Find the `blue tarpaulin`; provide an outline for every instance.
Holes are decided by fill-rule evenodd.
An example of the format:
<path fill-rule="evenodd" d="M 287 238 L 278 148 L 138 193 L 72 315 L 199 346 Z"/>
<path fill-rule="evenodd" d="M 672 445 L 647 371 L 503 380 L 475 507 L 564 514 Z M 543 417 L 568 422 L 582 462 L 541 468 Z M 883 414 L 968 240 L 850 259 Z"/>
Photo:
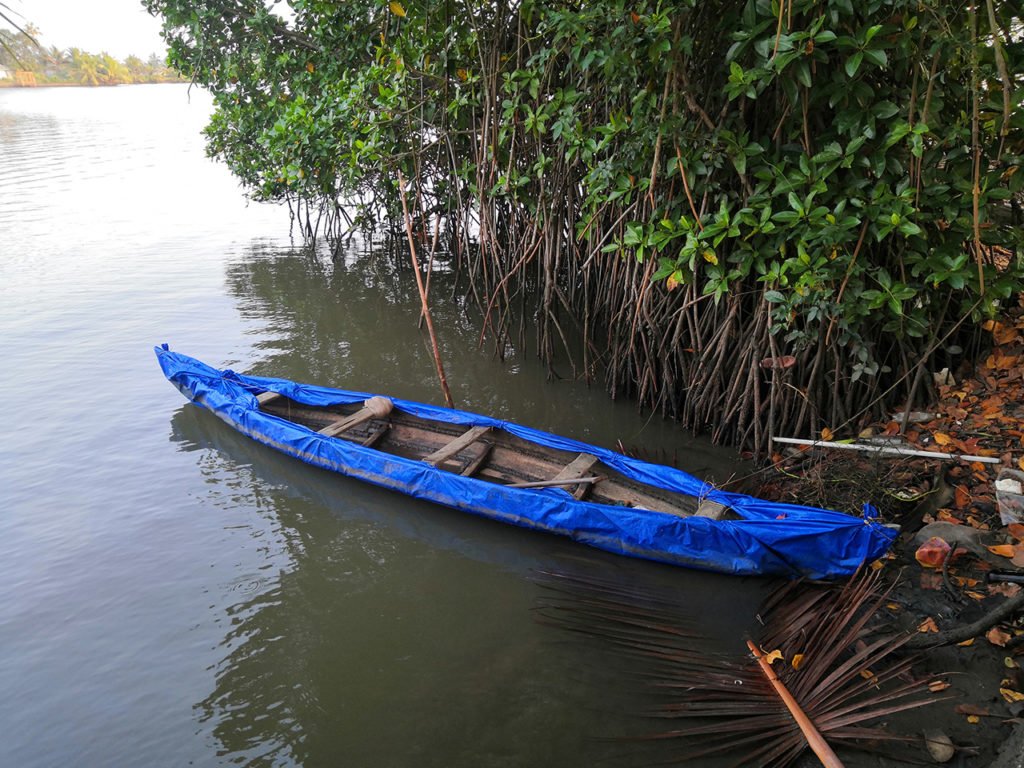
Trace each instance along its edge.
<path fill-rule="evenodd" d="M 884 555 L 897 533 L 878 522 L 868 504 L 860 518 L 822 509 L 770 502 L 744 495 L 724 492 L 679 470 L 634 459 L 606 449 L 472 413 L 393 398 L 394 407 L 413 416 L 467 426 L 490 426 L 543 446 L 578 453 L 588 453 L 625 476 L 656 487 L 731 507 L 741 520 L 716 520 L 582 501 L 560 488 L 517 489 L 448 472 L 417 460 L 395 456 L 339 438 L 328 437 L 259 409 L 256 394 L 274 392 L 313 407 L 360 403 L 374 394 L 341 390 L 215 369 L 193 358 L 171 351 L 164 345 L 154 350 L 165 375 L 188 399 L 204 407 L 241 432 L 262 443 L 314 465 L 453 508 L 529 528 L 555 533 L 611 552 L 719 572 L 750 575 L 766 574 L 831 578 L 851 575 L 859 566 Z"/>

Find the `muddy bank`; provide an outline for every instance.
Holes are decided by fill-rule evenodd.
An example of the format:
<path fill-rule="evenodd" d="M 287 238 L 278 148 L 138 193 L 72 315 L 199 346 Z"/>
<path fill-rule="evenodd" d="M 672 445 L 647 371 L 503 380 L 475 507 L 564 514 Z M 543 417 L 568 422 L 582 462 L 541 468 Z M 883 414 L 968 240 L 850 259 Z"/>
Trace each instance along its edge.
<path fill-rule="evenodd" d="M 858 515 L 865 500 L 876 504 L 885 522 L 901 525 L 901 535 L 889 557 L 875 565 L 894 588 L 879 617 L 892 631 L 910 634 L 921 659 L 915 667 L 916 674 L 941 676 L 934 704 L 893 720 L 895 731 L 920 740 L 925 731 L 944 733 L 955 748 L 950 764 L 968 766 L 1022 767 L 1024 759 L 1024 635 L 1022 586 L 1012 580 L 1024 578 L 1024 524 L 1014 522 L 1022 507 L 1014 505 L 1014 495 L 1024 495 L 1024 461 L 1024 318 L 1017 316 L 985 325 L 991 335 L 992 349 L 975 371 L 935 372 L 938 397 L 928 410 L 896 413 L 888 423 L 863 425 L 856 435 L 834 435 L 824 429 L 822 439 L 937 454 L 923 457 L 817 447 L 788 447 L 775 454 L 773 467 L 763 476 L 757 494 L 768 498 L 840 509 Z M 931 762 L 922 742 L 922 758 Z"/>

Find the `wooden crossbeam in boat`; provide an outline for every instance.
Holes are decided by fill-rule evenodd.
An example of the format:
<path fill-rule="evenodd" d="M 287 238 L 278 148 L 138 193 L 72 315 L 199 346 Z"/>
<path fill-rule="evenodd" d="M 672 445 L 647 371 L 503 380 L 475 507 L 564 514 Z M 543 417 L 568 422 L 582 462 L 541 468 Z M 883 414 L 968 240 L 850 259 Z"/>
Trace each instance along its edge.
<path fill-rule="evenodd" d="M 581 453 L 552 479 L 559 484 L 563 481 L 573 480 L 584 477 L 598 461 L 598 457 L 585 453 Z M 581 499 L 590 489 L 595 481 L 585 482 L 580 481 L 573 493 L 574 498 Z"/>
<path fill-rule="evenodd" d="M 437 466 L 446 460 L 452 457 L 479 439 L 491 429 L 489 426 L 478 426 L 470 429 L 461 435 L 455 438 L 435 452 L 424 458 L 425 462 L 434 466 Z"/>
<path fill-rule="evenodd" d="M 705 517 L 714 520 L 720 520 L 729 518 L 732 511 L 729 507 L 707 499 L 702 499 L 693 515 L 697 517 Z"/>
<path fill-rule="evenodd" d="M 472 477 L 480 468 L 489 457 L 493 446 L 491 443 L 484 443 L 478 455 L 470 461 L 460 474 L 467 477 Z"/>
<path fill-rule="evenodd" d="M 390 423 L 384 423 L 376 429 L 367 437 L 360 442 L 365 447 L 373 447 L 390 429 Z"/>
<path fill-rule="evenodd" d="M 283 396 L 279 393 L 267 391 L 256 396 L 258 402 L 261 407 Z"/>
<path fill-rule="evenodd" d="M 364 422 L 377 418 L 384 418 L 389 415 L 393 408 L 392 401 L 383 397 L 375 396 L 364 401 L 364 407 L 355 413 L 338 419 L 330 425 L 319 430 L 318 434 L 329 437 L 333 437 Z"/>

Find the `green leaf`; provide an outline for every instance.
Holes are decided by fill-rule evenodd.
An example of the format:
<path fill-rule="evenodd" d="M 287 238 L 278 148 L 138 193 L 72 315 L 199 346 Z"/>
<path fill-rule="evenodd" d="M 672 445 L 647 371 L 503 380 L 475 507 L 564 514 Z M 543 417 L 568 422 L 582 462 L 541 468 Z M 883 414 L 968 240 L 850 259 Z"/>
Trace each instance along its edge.
<path fill-rule="evenodd" d="M 910 125 L 905 121 L 899 121 L 894 126 L 888 137 L 886 138 L 885 147 L 887 148 L 891 147 L 897 143 L 910 133 Z"/>
<path fill-rule="evenodd" d="M 864 58 L 879 67 L 885 67 L 889 61 L 887 55 L 884 50 L 876 49 L 869 49 L 863 51 Z"/>
<path fill-rule="evenodd" d="M 796 75 L 797 79 L 804 87 L 809 88 L 811 87 L 812 83 L 810 68 L 806 60 L 802 60 L 797 64 Z"/>
<path fill-rule="evenodd" d="M 899 109 L 895 103 L 886 100 L 876 103 L 872 108 L 872 113 L 879 119 L 887 119 L 898 113 Z"/>
<path fill-rule="evenodd" d="M 623 240 L 623 243 L 628 246 L 637 246 L 642 242 L 643 234 L 642 225 L 635 223 L 627 224 Z"/>
<path fill-rule="evenodd" d="M 859 68 L 864 57 L 864 52 L 860 51 L 857 51 L 850 56 L 844 63 L 844 70 L 849 77 L 854 77 Z"/>

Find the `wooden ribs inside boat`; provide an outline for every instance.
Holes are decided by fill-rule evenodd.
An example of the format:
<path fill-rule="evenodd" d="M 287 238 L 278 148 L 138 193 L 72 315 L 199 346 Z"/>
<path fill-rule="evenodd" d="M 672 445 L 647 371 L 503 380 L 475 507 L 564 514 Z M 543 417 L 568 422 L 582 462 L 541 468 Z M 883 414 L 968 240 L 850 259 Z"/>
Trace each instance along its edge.
<path fill-rule="evenodd" d="M 441 448 L 423 459 L 427 463 L 434 466 L 438 466 L 463 450 L 492 430 L 488 426 L 478 426 L 471 428 L 458 437 L 450 441 Z"/>
<path fill-rule="evenodd" d="M 505 430 L 486 426 L 473 427 L 417 417 L 393 407 L 388 398 L 374 397 L 363 403 L 326 407 L 311 407 L 272 393 L 257 395 L 261 410 L 304 426 L 323 435 L 355 442 L 395 456 L 421 461 L 446 471 L 506 486 L 524 488 L 561 487 L 575 498 L 603 504 L 644 509 L 684 516 L 695 515 L 720 519 L 734 515 L 726 506 L 712 505 L 695 497 L 651 486 L 624 476 L 590 453 L 576 453 L 552 448 L 523 439 Z"/>

